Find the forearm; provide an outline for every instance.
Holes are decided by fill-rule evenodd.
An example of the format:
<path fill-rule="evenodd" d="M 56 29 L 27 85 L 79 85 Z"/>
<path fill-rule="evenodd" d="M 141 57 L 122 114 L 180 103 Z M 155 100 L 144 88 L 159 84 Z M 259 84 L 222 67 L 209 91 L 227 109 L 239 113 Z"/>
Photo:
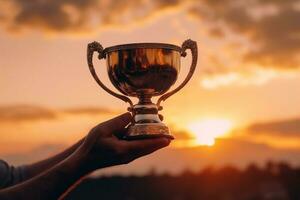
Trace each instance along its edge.
<path fill-rule="evenodd" d="M 84 155 L 79 153 L 80 154 L 72 154 L 70 157 L 58 164 L 37 176 L 33 178 L 15 186 L 0 191 L 0 200 L 13 199 L 20 200 L 35 199 L 52 200 L 57 199 L 63 195 L 68 189 L 86 175 L 90 173 L 94 169 L 88 165 Z"/>
<path fill-rule="evenodd" d="M 73 153 L 82 143 L 84 139 L 84 138 L 82 139 L 73 145 L 62 152 L 59 153 L 51 157 L 46 159 L 26 166 L 26 171 L 24 179 L 24 181 L 29 179 L 43 172 L 59 163 L 65 159 Z"/>

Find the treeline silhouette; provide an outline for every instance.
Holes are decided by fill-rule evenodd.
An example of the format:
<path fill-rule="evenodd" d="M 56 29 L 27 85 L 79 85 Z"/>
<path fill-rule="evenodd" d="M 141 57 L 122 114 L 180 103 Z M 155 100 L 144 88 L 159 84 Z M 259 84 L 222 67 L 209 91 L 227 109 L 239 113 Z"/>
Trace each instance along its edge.
<path fill-rule="evenodd" d="M 167 174 L 163 175 L 157 175 L 153 172 L 145 176 L 119 176 L 92 178 L 87 179 L 83 182 L 68 195 L 66 199 L 75 200 L 94 200 L 98 199 L 105 200 L 300 200 L 300 168 L 293 168 L 285 163 L 279 163 L 269 162 L 263 167 L 259 167 L 253 164 L 249 165 L 246 169 L 242 170 L 229 166 L 218 169 L 212 167 L 208 167 L 196 173 L 188 171 L 176 176 L 172 176 Z"/>

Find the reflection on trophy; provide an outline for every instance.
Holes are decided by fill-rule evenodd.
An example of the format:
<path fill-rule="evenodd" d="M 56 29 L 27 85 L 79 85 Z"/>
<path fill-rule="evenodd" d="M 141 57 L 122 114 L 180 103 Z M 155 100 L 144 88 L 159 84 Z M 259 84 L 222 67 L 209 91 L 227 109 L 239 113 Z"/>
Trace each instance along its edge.
<path fill-rule="evenodd" d="M 167 126 L 161 120 L 157 112 L 162 109 L 161 102 L 177 92 L 185 86 L 191 78 L 195 70 L 197 62 L 197 42 L 190 40 L 186 40 L 181 47 L 175 45 L 159 43 L 137 43 L 113 46 L 104 49 L 98 42 L 93 42 L 88 44 L 87 53 L 88 66 L 92 75 L 98 84 L 108 93 L 130 104 L 129 111 L 133 114 L 133 119 L 131 123 L 128 127 L 128 132 L 123 139 L 129 140 L 150 138 L 157 137 L 167 137 L 173 139 Z M 109 79 L 119 92 L 125 95 L 116 93 L 108 88 L 101 82 L 96 73 L 93 64 L 93 53 L 98 51 L 98 59 L 107 59 L 107 68 Z M 189 73 L 182 83 L 176 88 L 168 92 L 171 86 L 176 82 L 180 68 L 180 60 L 181 56 L 186 57 L 186 49 L 190 49 L 192 54 L 192 62 Z M 135 106 L 129 97 L 137 97 L 139 101 Z M 160 96 L 156 104 L 152 103 L 151 98 L 154 96 Z"/>

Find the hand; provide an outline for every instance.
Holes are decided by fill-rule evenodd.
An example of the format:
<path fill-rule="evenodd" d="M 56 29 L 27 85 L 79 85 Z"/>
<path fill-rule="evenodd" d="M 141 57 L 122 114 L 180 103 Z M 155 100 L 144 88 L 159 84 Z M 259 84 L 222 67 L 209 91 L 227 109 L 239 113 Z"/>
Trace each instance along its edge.
<path fill-rule="evenodd" d="M 135 159 L 140 157 L 151 153 L 161 148 L 168 146 L 170 142 L 170 140 L 166 138 L 160 138 L 140 140 L 128 141 L 117 139 L 126 133 L 125 127 L 128 125 L 132 118 L 131 113 L 126 113 L 108 121 L 102 123 L 93 128 L 89 133 L 80 147 L 76 153 L 83 154 L 86 158 L 88 164 L 92 166 L 93 170 L 100 168 L 121 164 L 127 164 Z"/>
<path fill-rule="evenodd" d="M 42 169 L 51 164 L 55 164 L 53 166 L 30 179 L 14 186 L 0 191 L 0 199 L 41 199 L 45 200 L 64 199 L 64 194 L 67 194 L 68 189 L 83 178 L 83 177 L 97 169 L 104 167 L 120 164 L 125 164 L 139 157 L 146 155 L 166 146 L 170 143 L 170 139 L 164 138 L 150 139 L 131 141 L 120 140 L 115 135 L 121 136 L 127 132 L 125 128 L 133 118 L 128 112 L 115 118 L 100 124 L 91 130 L 84 140 L 80 141 L 64 152 L 48 160 L 37 164 L 34 168 Z"/>

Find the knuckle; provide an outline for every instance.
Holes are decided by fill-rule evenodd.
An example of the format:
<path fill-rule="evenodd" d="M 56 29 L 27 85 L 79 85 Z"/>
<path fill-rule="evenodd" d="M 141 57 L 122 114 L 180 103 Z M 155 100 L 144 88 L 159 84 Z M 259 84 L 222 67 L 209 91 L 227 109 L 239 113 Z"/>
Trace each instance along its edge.
<path fill-rule="evenodd" d="M 118 146 L 114 148 L 114 154 L 118 157 L 123 157 L 123 155 L 125 155 L 127 150 L 126 149 L 124 146 Z"/>
<path fill-rule="evenodd" d="M 117 147 L 112 149 L 112 154 L 116 156 L 117 157 L 118 157 L 122 154 L 122 150 L 119 148 Z"/>

